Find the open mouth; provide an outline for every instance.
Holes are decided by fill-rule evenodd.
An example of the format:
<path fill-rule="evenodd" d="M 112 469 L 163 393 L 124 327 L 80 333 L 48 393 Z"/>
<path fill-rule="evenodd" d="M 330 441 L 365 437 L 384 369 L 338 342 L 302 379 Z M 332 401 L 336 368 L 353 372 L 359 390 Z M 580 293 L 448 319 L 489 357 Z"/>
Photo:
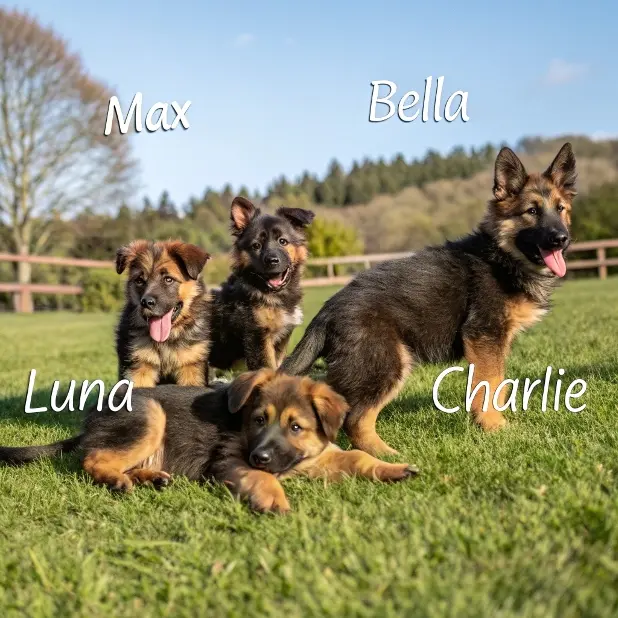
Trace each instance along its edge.
<path fill-rule="evenodd" d="M 567 268 L 563 253 L 563 248 L 557 248 L 549 250 L 538 247 L 542 260 L 552 273 L 558 277 L 565 277 L 567 270 Z"/>
<path fill-rule="evenodd" d="M 273 276 L 266 275 L 265 279 L 267 285 L 269 289 L 274 291 L 281 290 L 287 283 L 289 279 L 291 271 L 291 267 L 287 267 L 283 272 Z"/>
<path fill-rule="evenodd" d="M 179 315 L 183 305 L 183 303 L 179 301 L 174 308 L 162 316 L 153 316 L 147 319 L 150 335 L 153 340 L 160 343 L 166 341 L 169 337 L 173 323 Z"/>

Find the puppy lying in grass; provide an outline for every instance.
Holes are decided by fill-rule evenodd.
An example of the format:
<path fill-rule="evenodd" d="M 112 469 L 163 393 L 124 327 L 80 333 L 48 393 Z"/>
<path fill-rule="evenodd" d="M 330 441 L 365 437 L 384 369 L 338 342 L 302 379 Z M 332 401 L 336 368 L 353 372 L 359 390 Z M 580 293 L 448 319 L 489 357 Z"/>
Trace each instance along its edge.
<path fill-rule="evenodd" d="M 245 499 L 258 511 L 288 512 L 290 507 L 280 480 L 295 475 L 326 478 L 336 481 L 347 475 L 356 475 L 380 481 L 398 481 L 416 475 L 419 470 L 407 464 L 383 462 L 360 450 L 343 451 L 333 443 L 343 423 L 348 407 L 344 399 L 325 384 L 310 379 L 280 375 L 270 368 L 242 374 L 229 385 L 215 389 L 169 385 L 134 390 L 131 410 L 125 407 L 117 411 L 91 409 L 87 415 L 82 434 L 50 445 L 26 447 L 0 447 L 0 461 L 18 465 L 40 458 L 79 449 L 83 452 L 82 466 L 96 483 L 104 484 L 114 491 L 130 491 L 135 484 L 148 484 L 158 488 L 166 487 L 174 473 L 194 480 L 212 479 L 224 483 L 238 496 Z"/>

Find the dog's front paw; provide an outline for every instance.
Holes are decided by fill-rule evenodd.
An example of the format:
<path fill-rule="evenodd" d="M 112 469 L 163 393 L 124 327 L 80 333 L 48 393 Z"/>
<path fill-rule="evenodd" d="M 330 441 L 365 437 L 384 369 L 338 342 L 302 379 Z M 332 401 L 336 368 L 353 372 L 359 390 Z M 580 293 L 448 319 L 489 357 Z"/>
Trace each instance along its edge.
<path fill-rule="evenodd" d="M 250 496 L 249 501 L 251 508 L 259 512 L 264 513 L 269 512 L 281 514 L 288 513 L 291 509 L 282 487 L 270 487 L 267 489 L 263 488 L 257 491 Z"/>
<path fill-rule="evenodd" d="M 479 414 L 476 421 L 483 430 L 489 432 L 498 430 L 506 426 L 509 423 L 502 413 L 494 411 Z"/>
<path fill-rule="evenodd" d="M 420 472 L 417 467 L 406 463 L 400 464 L 388 464 L 384 463 L 376 469 L 376 476 L 380 481 L 389 482 L 396 482 L 417 476 Z"/>

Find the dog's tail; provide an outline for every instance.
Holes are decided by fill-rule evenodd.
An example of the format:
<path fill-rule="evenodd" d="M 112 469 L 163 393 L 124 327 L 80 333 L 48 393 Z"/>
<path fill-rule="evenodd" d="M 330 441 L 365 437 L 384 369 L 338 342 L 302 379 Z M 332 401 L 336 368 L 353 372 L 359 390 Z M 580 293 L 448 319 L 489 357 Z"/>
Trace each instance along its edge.
<path fill-rule="evenodd" d="M 280 372 L 290 375 L 300 375 L 308 373 L 315 361 L 323 354 L 326 341 L 327 329 L 326 319 L 319 315 L 312 320 L 300 341 L 293 351 L 283 362 L 280 368 Z"/>
<path fill-rule="evenodd" d="M 80 445 L 82 438 L 82 434 L 51 444 L 38 446 L 16 447 L 0 447 L 0 462 L 4 462 L 11 465 L 21 465 L 42 458 L 75 451 Z"/>

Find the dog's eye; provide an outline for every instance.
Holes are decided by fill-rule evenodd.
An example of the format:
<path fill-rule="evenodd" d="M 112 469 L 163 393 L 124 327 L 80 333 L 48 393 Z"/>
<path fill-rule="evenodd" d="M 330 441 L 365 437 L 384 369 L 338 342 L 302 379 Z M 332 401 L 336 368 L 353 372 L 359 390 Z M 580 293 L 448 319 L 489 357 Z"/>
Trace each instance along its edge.
<path fill-rule="evenodd" d="M 298 423 L 295 422 L 291 424 L 290 428 L 293 433 L 297 433 L 301 431 L 301 429 L 302 429 Z"/>
<path fill-rule="evenodd" d="M 141 287 L 142 286 L 145 284 L 145 280 L 141 277 L 139 277 L 135 279 L 135 283 L 136 285 Z"/>
<path fill-rule="evenodd" d="M 252 243 L 251 248 L 255 251 L 259 251 L 261 247 L 261 245 L 258 241 Z"/>
<path fill-rule="evenodd" d="M 560 212 L 564 211 L 565 209 L 564 205 L 560 204 L 557 207 L 557 211 Z"/>
<path fill-rule="evenodd" d="M 283 246 L 286 246 L 288 244 L 288 240 L 287 240 L 284 238 L 280 238 L 279 240 L 279 244 Z"/>
<path fill-rule="evenodd" d="M 165 276 L 164 279 L 165 283 L 167 284 L 171 284 L 175 281 L 174 280 L 171 276 Z"/>
<path fill-rule="evenodd" d="M 263 426 L 265 423 L 265 417 L 261 415 L 260 416 L 256 416 L 254 419 L 254 422 L 259 426 Z"/>
<path fill-rule="evenodd" d="M 536 207 L 531 207 L 525 212 L 532 215 L 536 215 L 538 212 L 538 208 Z"/>

